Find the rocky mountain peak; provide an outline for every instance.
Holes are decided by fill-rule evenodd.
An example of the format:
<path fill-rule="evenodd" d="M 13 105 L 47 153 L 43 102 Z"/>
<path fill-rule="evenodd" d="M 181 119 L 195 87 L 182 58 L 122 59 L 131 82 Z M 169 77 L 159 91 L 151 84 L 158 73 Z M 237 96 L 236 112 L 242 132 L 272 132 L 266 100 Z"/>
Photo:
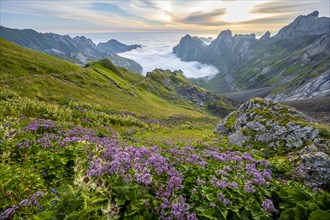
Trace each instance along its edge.
<path fill-rule="evenodd" d="M 319 12 L 317 11 L 315 11 L 307 15 L 307 17 L 310 16 L 314 17 L 318 17 L 319 16 Z"/>
<path fill-rule="evenodd" d="M 278 33 L 278 34 L 273 37 L 276 39 L 289 39 L 299 37 L 314 35 L 321 35 L 330 32 L 330 18 L 328 17 L 319 17 L 319 11 L 315 11 L 305 16 L 302 15 L 298 16 L 294 21 L 287 26 L 283 27 Z"/>
<path fill-rule="evenodd" d="M 260 39 L 261 40 L 266 40 L 270 39 L 271 34 L 268 30 Z"/>
<path fill-rule="evenodd" d="M 232 33 L 231 30 L 228 29 L 228 30 L 221 31 L 217 38 L 216 37 L 216 41 L 219 41 L 223 39 L 230 38 L 232 37 Z"/>
<path fill-rule="evenodd" d="M 188 34 L 181 38 L 181 39 L 178 45 L 173 48 L 173 53 L 177 54 L 184 60 L 189 60 L 188 58 L 190 53 L 195 53 L 196 48 L 199 48 L 204 46 L 204 44 L 202 40 L 197 37 L 192 37 L 192 36 Z M 189 51 L 189 53 L 186 52 Z"/>

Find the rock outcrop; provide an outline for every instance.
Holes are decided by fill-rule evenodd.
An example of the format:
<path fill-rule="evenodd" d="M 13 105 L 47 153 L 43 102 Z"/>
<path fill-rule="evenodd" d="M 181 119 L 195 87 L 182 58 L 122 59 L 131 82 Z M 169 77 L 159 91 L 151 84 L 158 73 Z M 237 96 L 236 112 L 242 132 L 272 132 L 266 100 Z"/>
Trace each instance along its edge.
<path fill-rule="evenodd" d="M 255 98 L 241 105 L 237 111 L 233 112 L 217 125 L 215 132 L 219 134 L 228 136 L 229 144 L 236 145 L 243 148 L 250 149 L 257 149 L 264 155 L 268 157 L 289 155 L 294 158 L 295 169 L 300 169 L 300 173 L 295 172 L 299 177 L 304 179 L 308 185 L 315 186 L 323 186 L 330 183 L 330 165 L 329 131 L 325 128 L 320 128 L 312 119 L 300 112 L 288 106 L 277 104 L 270 100 Z"/>
<path fill-rule="evenodd" d="M 273 37 L 276 39 L 289 39 L 306 36 L 313 35 L 321 35 L 330 32 L 330 18 L 324 17 L 319 17 L 319 11 L 315 11 L 305 16 L 301 15 L 297 17 L 294 21 L 287 26 L 283 27 L 278 33 L 278 34 Z"/>
<path fill-rule="evenodd" d="M 287 93 L 279 94 L 271 98 L 275 101 L 281 101 L 300 100 L 310 98 L 319 97 L 330 96 L 330 71 L 327 71 L 321 75 L 320 76 L 308 81 L 289 92 Z"/>

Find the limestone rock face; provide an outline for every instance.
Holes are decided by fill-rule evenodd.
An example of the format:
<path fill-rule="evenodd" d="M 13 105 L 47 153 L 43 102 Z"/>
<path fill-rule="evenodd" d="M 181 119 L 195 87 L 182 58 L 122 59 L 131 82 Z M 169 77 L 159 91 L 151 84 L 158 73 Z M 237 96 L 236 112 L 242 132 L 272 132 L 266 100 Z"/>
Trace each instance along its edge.
<path fill-rule="evenodd" d="M 283 94 L 284 93 L 275 95 L 277 96 L 272 97 L 273 100 L 278 101 L 282 101 L 299 100 L 309 98 L 320 97 L 329 96 L 330 94 L 330 71 L 326 71 L 326 72 L 319 76 L 299 86 L 293 90 L 287 93 Z"/>
<path fill-rule="evenodd" d="M 321 35 L 329 32 L 330 30 L 330 18 L 324 17 L 319 17 L 319 11 L 315 11 L 305 16 L 302 15 L 297 17 L 294 21 L 280 30 L 278 34 L 273 37 L 276 39 L 288 39 L 312 35 Z"/>
<path fill-rule="evenodd" d="M 312 153 L 307 153 L 302 155 L 301 158 L 300 165 L 296 170 L 298 174 L 306 180 L 307 185 L 312 186 L 317 186 L 329 187 L 330 185 L 330 159 L 329 155 L 323 152 L 310 152 Z"/>
<path fill-rule="evenodd" d="M 294 167 L 299 168 L 301 172 L 294 172 L 300 174 L 299 177 L 304 179 L 308 185 L 315 186 L 325 186 L 330 180 L 330 171 L 329 144 L 328 137 L 322 133 L 312 119 L 300 112 L 290 107 L 280 104 L 275 103 L 271 100 L 267 100 L 256 98 L 241 105 L 238 110 L 230 114 L 216 126 L 215 133 L 222 135 L 228 135 L 228 140 L 229 144 L 237 145 L 237 146 L 248 149 L 252 148 L 257 149 L 266 156 L 271 157 L 275 155 L 283 156 L 287 155 L 292 158 L 296 158 Z"/>

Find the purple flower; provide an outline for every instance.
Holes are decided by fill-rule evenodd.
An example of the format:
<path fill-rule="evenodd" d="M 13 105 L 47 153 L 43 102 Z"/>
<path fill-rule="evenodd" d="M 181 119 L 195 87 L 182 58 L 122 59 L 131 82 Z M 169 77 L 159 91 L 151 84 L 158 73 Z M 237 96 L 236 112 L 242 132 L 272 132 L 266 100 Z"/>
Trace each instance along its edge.
<path fill-rule="evenodd" d="M 144 174 L 142 177 L 142 181 L 141 182 L 147 185 L 151 183 L 152 183 L 152 179 L 150 175 L 151 174 Z"/>
<path fill-rule="evenodd" d="M 221 182 L 217 182 L 216 185 L 221 188 L 222 188 L 222 189 L 227 187 L 228 185 L 228 183 L 224 181 L 219 181 Z"/>
<path fill-rule="evenodd" d="M 172 209 L 171 214 L 173 217 L 173 219 L 177 219 L 179 220 L 183 219 L 181 220 L 187 219 L 187 218 L 189 214 L 188 209 L 189 209 L 189 205 L 186 203 L 176 203 L 172 205 Z"/>
<path fill-rule="evenodd" d="M 227 176 L 228 174 L 228 173 L 222 170 L 218 170 L 220 171 L 216 171 L 217 176 L 218 175 L 222 175 Z"/>
<path fill-rule="evenodd" d="M 210 207 L 215 208 L 216 206 L 216 204 L 212 203 L 210 203 Z"/>
<path fill-rule="evenodd" d="M 224 166 L 224 169 L 227 171 L 231 171 L 232 169 L 228 166 Z"/>
<path fill-rule="evenodd" d="M 196 214 L 194 213 L 190 213 L 192 214 L 188 214 L 188 218 L 186 219 L 191 220 L 198 220 Z"/>
<path fill-rule="evenodd" d="M 222 202 L 224 205 L 228 205 L 231 204 L 231 200 L 225 198 Z"/>
<path fill-rule="evenodd" d="M 36 192 L 36 193 L 32 195 L 30 199 L 33 201 L 40 197 L 44 196 L 44 193 L 40 191 Z"/>
<path fill-rule="evenodd" d="M 220 202 L 221 202 L 225 205 L 227 205 L 231 203 L 231 201 L 230 200 L 225 198 L 225 197 L 222 193 L 218 193 L 217 196 Z"/>
<path fill-rule="evenodd" d="M 270 213 L 274 212 L 278 212 L 277 211 L 274 207 L 272 200 L 266 198 L 262 203 L 262 206 L 265 210 L 266 211 Z"/>
<path fill-rule="evenodd" d="M 20 203 L 19 201 L 19 206 L 22 207 L 26 207 L 30 205 L 31 205 L 31 201 L 29 199 L 26 199 L 22 200 Z"/>
<path fill-rule="evenodd" d="M 0 219 L 5 219 L 3 220 L 7 219 L 10 219 L 14 213 L 15 213 L 18 208 L 17 206 L 13 206 L 7 209 L 2 213 L 1 212 Z"/>
<path fill-rule="evenodd" d="M 232 182 L 228 184 L 230 187 L 238 189 L 236 188 L 238 188 L 238 184 L 236 182 Z"/>
<path fill-rule="evenodd" d="M 263 176 L 267 179 L 271 181 L 272 180 L 271 171 L 270 170 L 266 170 L 263 172 Z"/>
<path fill-rule="evenodd" d="M 212 178 L 210 181 L 211 184 L 214 185 L 216 184 L 217 180 L 217 178 Z"/>
<path fill-rule="evenodd" d="M 255 191 L 256 190 L 252 187 L 252 183 L 250 181 L 246 183 L 244 187 L 244 190 L 248 193 L 254 193 Z"/>

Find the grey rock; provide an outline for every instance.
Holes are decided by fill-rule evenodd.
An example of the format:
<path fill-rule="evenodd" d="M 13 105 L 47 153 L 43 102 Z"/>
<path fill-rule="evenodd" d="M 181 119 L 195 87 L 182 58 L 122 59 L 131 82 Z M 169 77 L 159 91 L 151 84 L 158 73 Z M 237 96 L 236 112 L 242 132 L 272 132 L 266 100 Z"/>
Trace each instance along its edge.
<path fill-rule="evenodd" d="M 278 94 L 275 96 L 273 96 L 273 100 L 278 101 L 303 100 L 302 99 L 317 97 L 321 97 L 328 96 L 330 95 L 330 71 L 328 70 L 321 75 L 306 82 L 288 93 L 284 94 Z M 329 41 L 330 43 L 330 39 L 329 37 Z"/>
<path fill-rule="evenodd" d="M 220 123 L 216 126 L 216 127 L 214 131 L 214 133 L 219 133 L 221 135 L 227 134 L 228 131 L 224 124 Z"/>
<path fill-rule="evenodd" d="M 300 172 L 300 176 L 304 178 L 304 180 L 306 180 L 308 185 L 313 186 L 321 186 L 330 183 L 330 159 L 329 155 L 323 152 L 313 152 L 305 154 L 301 155 L 300 167 L 302 170 L 302 172 Z"/>
<path fill-rule="evenodd" d="M 274 135 L 269 133 L 266 133 L 262 134 L 257 134 L 255 137 L 256 140 L 262 142 L 266 143 L 270 141 L 275 139 L 276 135 L 274 138 Z M 278 144 L 272 144 L 272 146 L 276 146 Z"/>
<path fill-rule="evenodd" d="M 236 132 L 231 134 L 228 136 L 229 140 L 229 144 L 237 145 L 241 147 L 242 147 L 245 142 L 246 141 L 250 139 L 248 136 L 244 136 L 241 130 L 237 130 Z"/>
<path fill-rule="evenodd" d="M 310 145 L 305 147 L 301 150 L 300 150 L 298 154 L 301 155 L 307 154 L 313 152 L 315 152 L 319 150 L 315 145 Z"/>
<path fill-rule="evenodd" d="M 265 132 L 266 130 L 265 126 L 261 123 L 257 121 L 251 121 L 247 123 L 246 122 L 246 127 L 247 129 L 259 132 Z"/>

